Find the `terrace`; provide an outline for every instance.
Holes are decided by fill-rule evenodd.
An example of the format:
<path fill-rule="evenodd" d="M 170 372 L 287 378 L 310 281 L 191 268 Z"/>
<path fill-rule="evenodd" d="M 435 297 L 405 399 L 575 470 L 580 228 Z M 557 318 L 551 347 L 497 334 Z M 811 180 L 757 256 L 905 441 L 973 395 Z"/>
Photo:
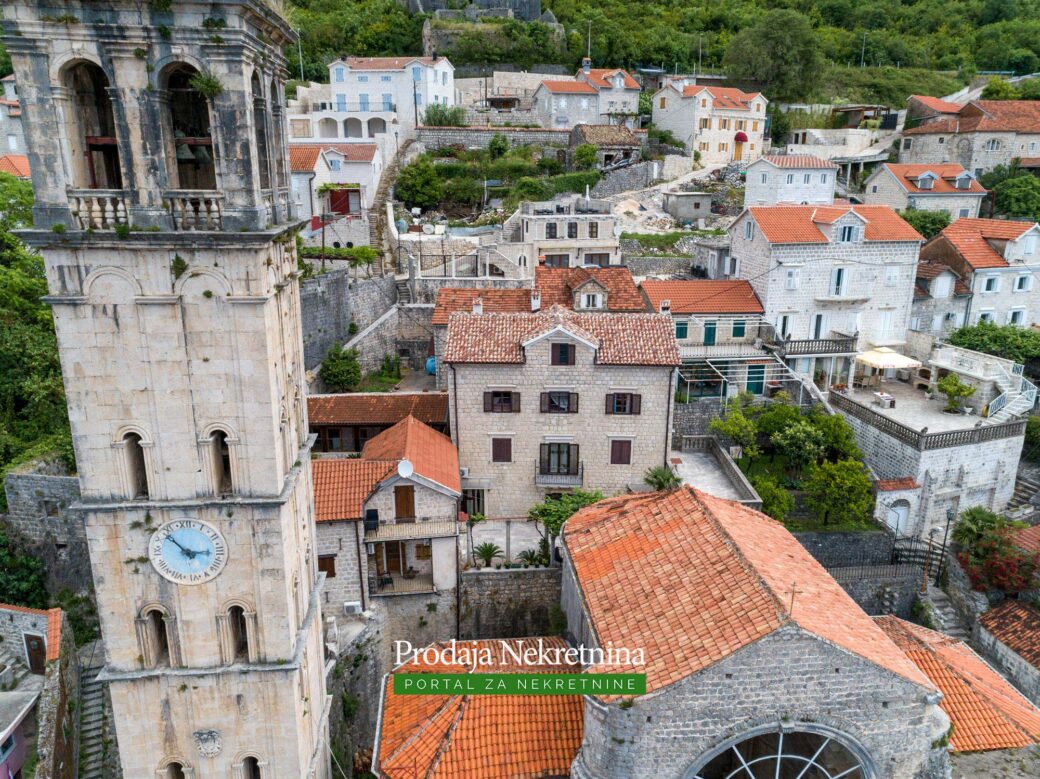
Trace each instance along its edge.
<path fill-rule="evenodd" d="M 717 497 L 737 501 L 756 509 L 761 509 L 761 499 L 745 476 L 713 436 L 682 436 L 682 451 L 670 451 L 669 463 L 682 482 Z"/>

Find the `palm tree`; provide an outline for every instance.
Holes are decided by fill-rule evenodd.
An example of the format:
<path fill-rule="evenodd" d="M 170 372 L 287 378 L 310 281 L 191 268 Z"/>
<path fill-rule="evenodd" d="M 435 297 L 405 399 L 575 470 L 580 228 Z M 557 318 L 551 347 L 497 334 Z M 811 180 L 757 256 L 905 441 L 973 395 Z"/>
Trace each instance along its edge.
<path fill-rule="evenodd" d="M 681 481 L 677 474 L 669 467 L 665 466 L 657 466 L 647 470 L 644 476 L 644 481 L 656 491 L 660 491 L 672 489 L 680 485 Z"/>
<path fill-rule="evenodd" d="M 484 563 L 484 567 L 489 567 L 492 563 L 493 559 L 497 557 L 503 557 L 503 551 L 498 545 L 491 542 L 485 542 L 476 547 L 474 551 L 476 557 Z"/>

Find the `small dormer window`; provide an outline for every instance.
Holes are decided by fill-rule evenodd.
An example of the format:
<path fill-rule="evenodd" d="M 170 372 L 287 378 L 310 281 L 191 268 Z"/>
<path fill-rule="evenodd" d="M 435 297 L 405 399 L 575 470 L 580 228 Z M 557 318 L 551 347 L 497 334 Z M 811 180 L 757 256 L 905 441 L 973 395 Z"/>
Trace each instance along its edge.
<path fill-rule="evenodd" d="M 624 82 L 623 75 L 617 74 L 614 79 L 614 87 L 619 89 L 623 87 Z"/>
<path fill-rule="evenodd" d="M 970 188 L 971 182 L 970 176 L 964 175 L 957 178 L 955 184 L 956 188 L 965 190 Z"/>
<path fill-rule="evenodd" d="M 845 225 L 841 227 L 839 240 L 843 243 L 849 243 L 857 241 L 857 228 L 853 225 Z"/>
<path fill-rule="evenodd" d="M 599 309 L 603 308 L 603 298 L 601 294 L 595 293 L 584 293 L 581 299 L 583 308 L 588 309 Z"/>
<path fill-rule="evenodd" d="M 918 179 L 917 184 L 918 188 L 924 190 L 929 190 L 933 189 L 934 184 L 934 180 L 929 176 L 923 176 Z"/>

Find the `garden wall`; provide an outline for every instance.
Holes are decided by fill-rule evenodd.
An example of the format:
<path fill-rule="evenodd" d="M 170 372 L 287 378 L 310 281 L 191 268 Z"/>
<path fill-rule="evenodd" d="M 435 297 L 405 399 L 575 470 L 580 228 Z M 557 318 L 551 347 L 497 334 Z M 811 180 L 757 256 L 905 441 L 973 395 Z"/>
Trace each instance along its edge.
<path fill-rule="evenodd" d="M 301 284 L 301 310 L 305 364 L 307 370 L 316 367 L 333 344 L 346 342 L 350 338 L 349 329 L 352 320 L 362 331 L 395 305 L 397 298 L 394 276 L 387 276 L 353 281 L 353 270 L 341 268 L 304 280 Z"/>
<path fill-rule="evenodd" d="M 679 275 L 692 278 L 690 271 L 694 261 L 693 257 L 685 256 L 651 255 L 629 255 L 622 253 L 622 264 L 626 265 L 634 276 L 650 276 L 657 275 L 668 276 Z"/>
<path fill-rule="evenodd" d="M 435 308 L 433 304 L 424 303 L 420 304 L 398 304 L 396 347 L 398 355 L 414 370 L 424 370 L 427 357 L 431 355 L 433 334 L 432 317 Z"/>
<path fill-rule="evenodd" d="M 560 608 L 562 569 L 558 567 L 544 568 L 497 570 L 468 570 L 461 573 L 459 639 L 482 639 L 557 635 L 562 626 L 554 624 L 553 614 Z"/>
<path fill-rule="evenodd" d="M 535 145 L 568 147 L 570 138 L 571 129 L 560 130 L 543 128 L 478 127 L 437 127 L 419 126 L 416 130 L 416 140 L 422 143 L 429 149 L 458 145 L 469 148 L 486 147 L 494 135 L 503 134 L 512 146 Z M 645 141 L 647 131 L 636 131 L 636 136 L 641 142 Z"/>
<path fill-rule="evenodd" d="M 828 569 L 830 573 L 852 599 L 869 615 L 874 616 L 888 614 L 893 614 L 904 619 L 910 617 L 921 584 L 921 567 L 914 565 L 903 564 L 861 568 L 856 567 Z"/>
<path fill-rule="evenodd" d="M 871 565 L 886 565 L 890 563 L 892 552 L 892 537 L 884 531 L 868 532 L 796 532 L 793 536 L 827 569 Z"/>

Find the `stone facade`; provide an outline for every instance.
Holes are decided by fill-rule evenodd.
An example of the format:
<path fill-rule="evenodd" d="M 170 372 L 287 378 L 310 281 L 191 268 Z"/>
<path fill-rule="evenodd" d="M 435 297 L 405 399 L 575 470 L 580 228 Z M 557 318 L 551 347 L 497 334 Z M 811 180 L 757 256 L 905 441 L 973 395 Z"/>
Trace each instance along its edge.
<path fill-rule="evenodd" d="M 416 132 L 416 140 L 428 149 L 435 149 L 458 145 L 468 148 L 486 148 L 491 139 L 497 134 L 504 136 L 512 146 L 538 145 L 564 148 L 568 147 L 571 128 L 557 129 L 502 127 L 451 127 L 419 126 Z"/>
<path fill-rule="evenodd" d="M 911 311 L 910 330 L 942 337 L 965 324 L 972 302 L 971 296 L 967 294 L 955 294 L 957 277 L 953 270 L 947 270 L 930 279 L 922 279 L 919 275 Z"/>
<path fill-rule="evenodd" d="M 310 370 L 320 364 L 331 346 L 336 343 L 345 343 L 354 337 L 350 333 L 350 323 L 355 324 L 359 332 L 368 327 L 396 305 L 397 295 L 394 278 L 387 276 L 354 281 L 354 271 L 342 267 L 301 282 L 300 302 L 303 330 L 305 367 Z"/>
<path fill-rule="evenodd" d="M 974 639 L 982 654 L 1000 670 L 1013 684 L 1020 691 L 1036 705 L 1040 705 L 1040 670 L 1009 648 L 981 625 L 976 624 Z"/>
<path fill-rule="evenodd" d="M 882 165 L 864 182 L 863 201 L 870 204 L 888 205 L 899 212 L 908 208 L 918 210 L 944 212 L 952 219 L 978 217 L 981 203 L 985 197 L 985 192 L 940 192 L 936 193 L 920 192 L 909 193 L 886 165 Z"/>
<path fill-rule="evenodd" d="M 701 162 L 705 164 L 729 163 L 733 161 L 752 162 L 765 151 L 766 98 L 759 93 L 746 94 L 747 108 L 737 108 L 738 102 L 727 99 L 720 100 L 711 93 L 712 87 L 689 85 L 681 79 L 672 81 L 653 95 L 652 122 L 658 129 L 670 131 L 691 152 L 699 152 Z M 738 133 L 744 135 L 745 141 L 737 141 Z"/>
<path fill-rule="evenodd" d="M 837 166 L 822 169 L 818 166 L 800 167 L 777 166 L 763 157 L 748 166 L 746 174 L 744 206 L 786 203 L 831 205 L 834 201 L 837 178 Z"/>
<path fill-rule="evenodd" d="M 485 513 L 490 518 L 526 516 L 528 509 L 549 494 L 575 486 L 609 495 L 625 491 L 629 485 L 641 483 L 646 469 L 664 464 L 667 458 L 674 377 L 672 368 L 597 364 L 594 349 L 562 333 L 558 341 L 574 344 L 577 353 L 574 366 L 551 366 L 548 338 L 526 347 L 526 362 L 520 365 L 455 364 L 450 367 L 448 377 L 453 438 L 459 450 L 460 465 L 469 475 L 463 478 L 463 488 L 485 490 Z M 581 468 L 576 484 L 550 485 L 536 483 L 541 443 L 562 442 L 578 445 Z M 554 389 L 563 389 L 579 395 L 579 413 L 540 414 L 539 394 Z M 605 415 L 604 397 L 613 392 L 641 393 L 641 413 L 636 415 Z M 520 413 L 485 413 L 483 393 L 498 389 L 520 393 Z M 611 440 L 632 440 L 630 465 L 610 465 Z M 491 462 L 492 438 L 506 438 L 512 440 L 510 462 Z"/>
<path fill-rule="evenodd" d="M 544 260 L 547 267 L 577 267 L 588 263 L 601 266 L 620 264 L 620 247 L 615 231 L 616 222 L 610 202 L 599 200 L 589 200 L 579 195 L 552 201 L 522 201 L 515 212 L 502 224 L 502 241 L 497 244 L 497 251 L 510 260 L 527 275 L 533 275 L 535 267 Z"/>
<path fill-rule="evenodd" d="M 13 75 L 0 80 L 0 88 L 2 88 L 2 101 L 0 101 L 0 156 L 10 154 L 23 155 L 27 153 L 22 125 L 21 110 L 18 104 L 18 95 L 15 81 Z"/>
<path fill-rule="evenodd" d="M 489 569 L 464 571 L 461 575 L 459 639 L 491 639 L 550 635 L 560 626 L 555 624 L 554 614 L 559 608 L 561 589 L 561 567 L 500 570 Z"/>
<path fill-rule="evenodd" d="M 977 176 L 989 171 L 1000 165 L 1009 165 L 1014 157 L 1036 157 L 1040 152 L 1040 127 L 1033 133 L 1019 133 L 1008 131 L 995 131 L 956 133 L 948 132 L 917 132 L 902 139 L 899 152 L 899 163 L 935 164 L 949 162 L 958 163 Z"/>

